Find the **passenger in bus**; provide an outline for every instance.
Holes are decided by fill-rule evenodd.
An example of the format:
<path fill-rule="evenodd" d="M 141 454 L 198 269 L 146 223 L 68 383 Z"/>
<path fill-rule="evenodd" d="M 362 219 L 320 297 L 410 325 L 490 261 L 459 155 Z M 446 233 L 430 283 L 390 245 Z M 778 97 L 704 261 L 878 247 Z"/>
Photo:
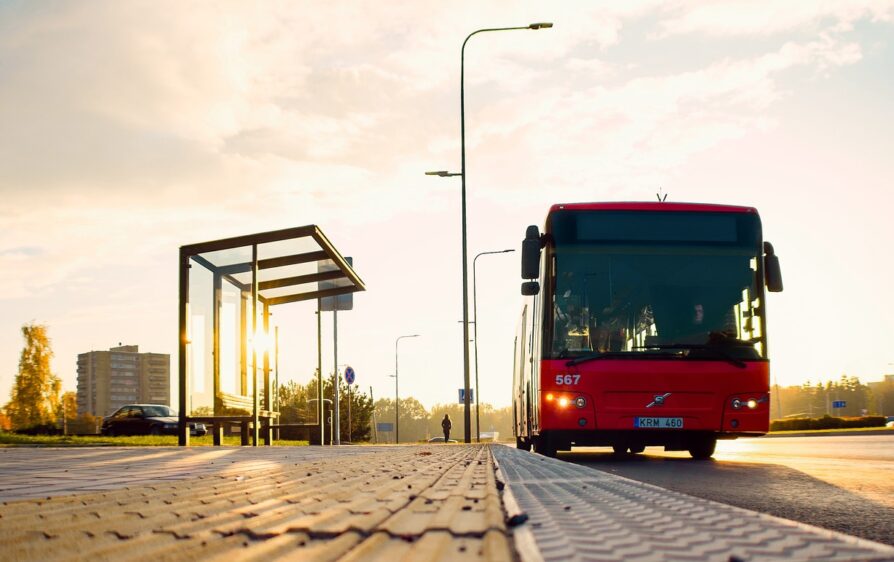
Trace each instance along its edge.
<path fill-rule="evenodd" d="M 581 298 L 575 289 L 573 272 L 565 272 L 559 280 L 554 300 L 554 327 L 555 331 L 554 344 L 554 352 L 590 350 L 589 337 L 589 316 L 587 308 L 581 305 Z"/>

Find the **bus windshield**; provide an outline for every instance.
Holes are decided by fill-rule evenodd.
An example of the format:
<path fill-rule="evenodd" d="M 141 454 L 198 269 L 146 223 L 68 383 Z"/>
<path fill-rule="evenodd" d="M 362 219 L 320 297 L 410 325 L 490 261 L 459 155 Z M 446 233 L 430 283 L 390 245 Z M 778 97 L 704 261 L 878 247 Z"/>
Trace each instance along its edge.
<path fill-rule="evenodd" d="M 757 276 L 761 233 L 758 216 L 751 214 L 618 211 L 558 211 L 551 218 L 547 297 L 544 320 L 551 325 L 545 332 L 544 351 L 548 358 L 584 357 L 601 353 L 637 357 L 673 354 L 698 357 L 694 349 L 724 349 L 723 354 L 738 359 L 758 359 L 764 356 L 765 346 L 761 323 L 763 290 Z"/>

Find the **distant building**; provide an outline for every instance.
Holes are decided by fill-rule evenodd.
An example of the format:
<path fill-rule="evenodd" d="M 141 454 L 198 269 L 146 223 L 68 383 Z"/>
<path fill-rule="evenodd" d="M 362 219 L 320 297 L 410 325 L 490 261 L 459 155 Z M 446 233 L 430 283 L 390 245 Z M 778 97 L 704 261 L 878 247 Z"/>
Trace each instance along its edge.
<path fill-rule="evenodd" d="M 121 406 L 130 403 L 149 403 L 170 405 L 170 354 L 140 353 L 138 345 L 113 346 L 109 351 L 93 351 L 77 355 L 77 406 L 79 414 L 87 413 L 100 416 L 108 415 Z"/>

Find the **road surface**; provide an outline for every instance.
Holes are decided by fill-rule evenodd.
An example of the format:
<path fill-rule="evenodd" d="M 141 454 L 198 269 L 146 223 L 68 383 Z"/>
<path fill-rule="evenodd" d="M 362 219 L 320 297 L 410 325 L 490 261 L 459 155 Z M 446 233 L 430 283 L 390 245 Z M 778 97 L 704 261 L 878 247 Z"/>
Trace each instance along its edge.
<path fill-rule="evenodd" d="M 882 435 L 828 435 L 805 437 L 743 439 L 719 442 L 713 461 L 692 461 L 686 452 L 665 452 L 659 447 L 648 447 L 644 454 L 618 457 L 605 448 L 582 448 L 559 455 L 562 459 L 610 473 L 657 485 L 668 489 L 826 528 L 888 544 L 894 545 L 894 433 Z"/>

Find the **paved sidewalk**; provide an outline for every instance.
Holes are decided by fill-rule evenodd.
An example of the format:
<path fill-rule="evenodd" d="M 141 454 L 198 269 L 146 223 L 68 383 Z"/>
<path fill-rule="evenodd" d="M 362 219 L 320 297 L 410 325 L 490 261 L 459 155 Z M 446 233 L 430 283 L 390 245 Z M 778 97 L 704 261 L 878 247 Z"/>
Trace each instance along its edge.
<path fill-rule="evenodd" d="M 394 450 L 387 446 L 346 446 L 342 447 L 201 447 L 186 448 L 166 447 L 72 447 L 52 448 L 16 447 L 0 448 L 0 501 L 65 495 L 116 489 L 190 479 L 208 475 L 231 475 L 238 476 L 300 462 L 312 462 L 326 459 L 350 457 Z"/>
<path fill-rule="evenodd" d="M 65 450 L 5 449 L 0 456 L 0 488 L 5 498 L 30 496 L 42 498 L 4 502 L 0 507 L 0 558 L 12 560 L 186 560 L 190 559 L 241 560 L 301 559 L 306 560 L 513 560 L 512 547 L 500 500 L 492 457 L 485 446 L 427 446 L 419 447 L 390 447 L 193 449 Z M 79 493 L 91 487 L 108 488 L 102 492 Z M 32 490 L 21 484 L 26 477 Z"/>
<path fill-rule="evenodd" d="M 349 447 L 0 449 L 0 560 L 221 560 L 330 560 L 351 561 L 482 560 L 531 562 L 569 560 L 627 561 L 894 560 L 894 548 L 691 496 L 500 445 L 353 446 Z"/>

